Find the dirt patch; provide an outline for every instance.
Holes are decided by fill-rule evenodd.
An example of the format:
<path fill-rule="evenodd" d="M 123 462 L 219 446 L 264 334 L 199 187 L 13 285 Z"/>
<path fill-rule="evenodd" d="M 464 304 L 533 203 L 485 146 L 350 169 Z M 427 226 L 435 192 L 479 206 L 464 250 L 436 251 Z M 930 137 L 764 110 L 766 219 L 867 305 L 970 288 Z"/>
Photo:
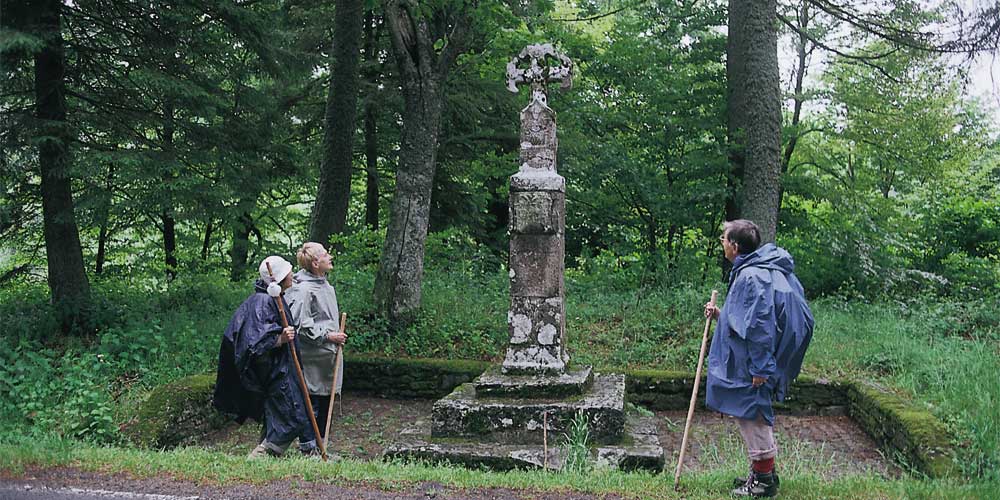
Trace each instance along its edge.
<path fill-rule="evenodd" d="M 896 477 L 902 472 L 883 456 L 874 442 L 847 416 L 799 416 L 777 415 L 775 432 L 779 447 L 778 464 L 786 471 L 804 470 L 832 478 L 872 471 L 884 477 Z M 430 417 L 433 400 L 396 400 L 348 394 L 344 397 L 343 407 L 335 406 L 329 450 L 341 456 L 364 460 L 377 459 L 385 446 L 393 441 L 403 426 L 417 419 Z M 747 461 L 735 422 L 716 413 L 699 412 L 695 414 L 684 470 L 697 471 L 736 466 L 742 468 Z M 243 426 L 233 425 L 206 439 L 205 445 L 211 449 L 233 454 L 247 454 L 259 440 L 260 425 L 251 423 Z M 686 415 L 683 411 L 655 411 L 661 442 L 665 450 L 667 469 L 675 467 Z"/>
<path fill-rule="evenodd" d="M 775 419 L 775 436 L 778 446 L 777 466 L 786 471 L 806 471 L 830 478 L 872 472 L 884 477 L 898 477 L 902 471 L 885 458 L 873 440 L 869 437 L 847 416 L 801 416 L 777 415 Z M 748 463 L 736 423 L 733 418 L 722 416 L 718 413 L 696 412 L 692 424 L 688 451 L 685 455 L 685 470 L 691 471 L 715 469 Z M 686 412 L 680 411 L 655 412 L 658 420 L 660 440 L 667 454 L 667 469 L 676 467 L 678 451 L 682 441 Z"/>
<path fill-rule="evenodd" d="M 328 447 L 329 453 L 368 461 L 380 457 L 383 448 L 393 441 L 403 427 L 417 418 L 431 415 L 432 400 L 397 400 L 363 396 L 347 393 L 342 399 L 343 403 L 335 402 Z M 244 426 L 233 424 L 205 438 L 204 444 L 208 449 L 233 454 L 247 454 L 260 440 L 260 425 L 249 420 Z M 317 422 L 322 427 L 326 422 Z"/>

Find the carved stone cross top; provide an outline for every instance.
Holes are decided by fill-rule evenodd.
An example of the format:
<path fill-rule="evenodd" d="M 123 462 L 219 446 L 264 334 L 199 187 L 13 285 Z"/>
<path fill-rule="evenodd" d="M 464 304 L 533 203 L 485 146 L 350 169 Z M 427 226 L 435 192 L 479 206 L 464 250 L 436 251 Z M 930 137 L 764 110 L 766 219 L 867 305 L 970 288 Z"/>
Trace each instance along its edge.
<path fill-rule="evenodd" d="M 530 84 L 532 91 L 532 99 L 547 105 L 546 84 L 553 82 L 560 82 L 561 90 L 568 90 L 572 84 L 573 63 L 569 58 L 554 48 L 551 44 L 537 44 L 525 47 L 520 54 L 511 60 L 507 65 L 507 87 L 511 92 L 518 93 L 518 84 Z"/>

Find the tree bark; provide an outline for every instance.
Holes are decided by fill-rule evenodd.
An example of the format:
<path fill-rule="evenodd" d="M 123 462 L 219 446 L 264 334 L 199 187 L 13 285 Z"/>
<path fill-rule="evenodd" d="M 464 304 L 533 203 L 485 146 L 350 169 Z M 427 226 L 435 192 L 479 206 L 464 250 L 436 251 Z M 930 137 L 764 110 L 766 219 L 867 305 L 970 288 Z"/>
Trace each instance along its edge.
<path fill-rule="evenodd" d="M 173 183 L 174 177 L 172 170 L 172 164 L 175 159 L 174 139 L 175 125 L 175 110 L 172 100 L 168 100 L 164 106 L 164 124 L 162 134 L 164 156 L 169 165 L 164 169 L 162 178 L 166 192 L 160 214 L 164 254 L 167 278 L 171 281 L 176 278 L 177 270 L 176 247 L 176 220 L 173 214 L 173 197 L 169 186 Z"/>
<path fill-rule="evenodd" d="M 801 113 L 805 98 L 803 94 L 803 84 L 807 69 L 808 56 L 811 51 L 806 33 L 811 18 L 809 14 L 809 0 L 802 0 L 798 17 L 798 26 L 801 31 L 796 45 L 797 63 L 793 93 L 793 113 L 791 121 L 792 133 L 785 147 L 782 160 L 782 173 L 787 172 L 790 161 L 796 147 L 799 136 L 798 126 L 801 120 Z"/>
<path fill-rule="evenodd" d="M 803 84 L 807 69 L 808 57 L 811 51 L 806 33 L 811 18 L 809 12 L 809 0 L 802 0 L 798 14 L 798 27 L 800 31 L 796 45 L 797 61 L 793 93 L 793 112 L 790 126 L 791 134 L 783 152 L 781 166 L 781 172 L 783 176 L 787 172 L 800 135 L 799 127 L 801 120 L 801 114 L 805 98 L 803 94 Z M 784 188 L 780 185 L 778 201 L 779 217 L 780 219 L 780 210 L 783 198 Z"/>
<path fill-rule="evenodd" d="M 738 194 L 741 189 L 744 173 L 745 125 L 745 90 L 743 84 L 746 73 L 746 60 L 745 56 L 746 46 L 745 24 L 748 7 L 748 0 L 729 0 L 728 5 L 726 76 L 727 74 L 727 134 L 730 169 L 727 178 L 727 193 L 725 201 L 725 220 L 733 220 L 739 218 Z"/>
<path fill-rule="evenodd" d="M 754 221 L 760 227 L 762 242 L 773 242 L 775 238 L 780 190 L 781 156 L 781 108 L 780 79 L 777 56 L 777 23 L 776 0 L 755 0 L 742 2 L 731 0 L 730 4 L 740 3 L 745 15 L 735 20 L 730 12 L 730 22 L 742 23 L 740 46 L 735 51 L 745 65 L 742 79 L 733 83 L 742 86 L 743 97 L 742 110 L 736 110 L 745 120 L 742 127 L 745 132 L 743 172 L 743 182 L 737 201 L 740 217 Z"/>
<path fill-rule="evenodd" d="M 337 0 L 335 6 L 335 28 L 332 55 L 330 83 L 326 107 L 323 160 L 321 164 L 317 196 L 311 219 L 309 234 L 310 240 L 324 244 L 328 242 L 330 235 L 344 233 L 350 198 L 354 138 L 356 127 L 356 114 L 358 87 L 359 52 L 363 14 L 363 2 L 359 0 Z"/>
<path fill-rule="evenodd" d="M 253 199 L 247 200 L 248 199 L 241 200 L 241 205 L 249 205 L 251 208 L 247 209 L 241 213 L 238 222 L 233 226 L 232 244 L 230 252 L 231 263 L 230 268 L 230 279 L 234 282 L 241 282 L 246 271 L 249 253 L 249 236 L 254 228 L 252 216 L 252 206 L 256 203 Z"/>
<path fill-rule="evenodd" d="M 47 256 L 48 282 L 54 304 L 64 332 L 86 332 L 90 330 L 88 319 L 91 302 L 89 282 L 85 271 L 78 229 L 75 218 L 70 178 L 67 171 L 70 163 L 68 144 L 71 138 L 67 125 L 67 109 L 65 95 L 65 76 L 64 43 L 61 34 L 61 0 L 44 0 L 37 3 L 38 33 L 45 45 L 34 57 L 36 115 L 39 122 L 38 135 L 44 236 Z"/>
<path fill-rule="evenodd" d="M 365 72 L 369 87 L 369 94 L 365 100 L 364 111 L 364 134 L 366 165 L 366 224 L 372 231 L 377 231 L 379 227 L 379 176 L 377 168 L 378 163 L 377 109 L 376 96 L 378 89 L 378 59 L 376 50 L 379 30 L 375 29 L 376 18 L 370 9 L 365 16 L 364 29 L 366 68 Z"/>
<path fill-rule="evenodd" d="M 102 201 L 98 213 L 99 227 L 98 248 L 95 260 L 95 274 L 102 275 L 104 264 L 106 259 L 107 243 L 110 237 L 110 215 L 112 206 L 113 194 L 114 166 L 110 164 L 105 181 L 105 197 Z"/>
<path fill-rule="evenodd" d="M 390 210 L 387 232 L 376 277 L 374 294 L 376 306 L 396 326 L 409 324 L 420 306 L 424 252 L 429 220 L 441 111 L 443 102 L 442 89 L 451 65 L 462 50 L 469 19 L 457 19 L 450 23 L 438 23 L 455 27 L 438 55 L 427 17 L 419 13 L 420 9 L 415 0 L 387 0 L 384 5 L 385 15 L 401 80 L 404 103 L 402 134 L 395 194 Z"/>
<path fill-rule="evenodd" d="M 211 219 L 209 219 L 206 224 L 204 235 L 202 248 L 201 253 L 201 261 L 206 261 L 207 260 L 211 242 L 211 238 L 213 234 L 214 228 L 214 221 Z"/>

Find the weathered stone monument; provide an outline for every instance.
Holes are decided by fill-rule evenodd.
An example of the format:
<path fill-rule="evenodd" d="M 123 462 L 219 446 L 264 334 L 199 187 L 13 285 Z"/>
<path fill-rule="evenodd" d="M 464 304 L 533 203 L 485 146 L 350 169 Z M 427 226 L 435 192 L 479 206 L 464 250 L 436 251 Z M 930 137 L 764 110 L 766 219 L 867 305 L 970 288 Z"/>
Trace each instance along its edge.
<path fill-rule="evenodd" d="M 547 105 L 547 84 L 559 82 L 564 90 L 570 88 L 573 69 L 571 61 L 548 44 L 528 46 L 507 65 L 507 88 L 516 93 L 518 84 L 530 84 L 532 98 L 521 114 L 520 170 L 510 178 L 510 308 L 508 314 L 509 341 L 503 363 L 486 371 L 472 383 L 464 384 L 434 404 L 431 423 L 419 422 L 402 432 L 399 441 L 386 449 L 387 456 L 405 456 L 505 469 L 523 467 L 561 468 L 565 454 L 558 443 L 576 415 L 583 415 L 587 422 L 593 459 L 600 464 L 626 469 L 663 469 L 663 454 L 652 418 L 625 415 L 623 374 L 594 374 L 590 366 L 571 366 L 565 344 L 566 321 L 564 295 L 565 179 L 556 172 L 556 113 Z"/>

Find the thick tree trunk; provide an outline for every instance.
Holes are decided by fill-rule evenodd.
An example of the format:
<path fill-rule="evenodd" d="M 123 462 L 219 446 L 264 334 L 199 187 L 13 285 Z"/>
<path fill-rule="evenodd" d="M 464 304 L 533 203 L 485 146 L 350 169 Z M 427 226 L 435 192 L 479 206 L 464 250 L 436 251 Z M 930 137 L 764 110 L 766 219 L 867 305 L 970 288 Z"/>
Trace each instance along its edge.
<path fill-rule="evenodd" d="M 744 176 L 745 122 L 745 90 L 743 85 L 746 72 L 746 50 L 745 19 L 749 8 L 747 0 L 728 0 L 728 22 L 726 70 L 727 80 L 727 133 L 730 170 L 727 179 L 727 193 L 725 201 L 725 220 L 733 220 L 739 218 L 738 198 Z"/>
<path fill-rule="evenodd" d="M 311 241 L 327 244 L 330 234 L 344 233 L 350 198 L 354 138 L 356 127 L 356 114 L 358 87 L 359 50 L 363 15 L 363 2 L 359 0 L 336 0 L 334 36 L 330 84 L 326 108 L 323 158 L 320 171 L 318 192 L 311 219 L 309 235 Z"/>
<path fill-rule="evenodd" d="M 742 115 L 745 120 L 743 124 L 745 141 L 744 146 L 743 182 L 737 201 L 741 218 L 752 220 L 760 226 L 762 242 L 772 242 L 775 238 L 780 190 L 781 156 L 781 103 L 779 71 L 777 57 L 777 20 L 775 0 L 755 0 L 742 2 L 746 14 L 735 21 L 742 21 L 741 49 L 736 51 L 745 64 L 743 78 L 735 83 L 743 85 Z M 732 0 L 731 5 L 740 2 Z"/>
<path fill-rule="evenodd" d="M 428 81 L 404 83 L 404 98 L 406 102 L 403 117 L 402 144 L 397 172 L 395 196 L 391 205 L 386 237 L 375 282 L 375 299 L 381 310 L 395 323 L 407 324 L 421 304 L 421 290 L 425 244 L 429 224 L 432 184 L 434 176 L 441 105 L 441 97 L 437 91 L 438 83 L 432 79 Z"/>
<path fill-rule="evenodd" d="M 376 277 L 374 294 L 377 307 L 397 326 L 409 323 L 420 306 L 424 252 L 429 220 L 441 111 L 443 101 L 442 88 L 451 66 L 463 48 L 470 21 L 465 14 L 458 18 L 429 20 L 416 0 L 385 0 L 384 11 L 401 80 L 404 103 L 402 138 L 397 172 L 395 196 L 391 205 L 386 237 Z M 439 54 L 431 30 L 432 25 L 449 25 L 454 27 Z"/>
<path fill-rule="evenodd" d="M 38 35 L 44 40 L 44 47 L 34 56 L 36 115 L 39 121 L 38 136 L 44 236 L 47 257 L 49 289 L 64 331 L 88 331 L 88 313 L 90 309 L 90 287 L 84 266 L 78 229 L 75 218 L 70 179 L 68 175 L 70 134 L 67 127 L 64 82 L 65 72 L 63 40 L 61 36 L 61 0 L 45 0 L 38 3 Z"/>

